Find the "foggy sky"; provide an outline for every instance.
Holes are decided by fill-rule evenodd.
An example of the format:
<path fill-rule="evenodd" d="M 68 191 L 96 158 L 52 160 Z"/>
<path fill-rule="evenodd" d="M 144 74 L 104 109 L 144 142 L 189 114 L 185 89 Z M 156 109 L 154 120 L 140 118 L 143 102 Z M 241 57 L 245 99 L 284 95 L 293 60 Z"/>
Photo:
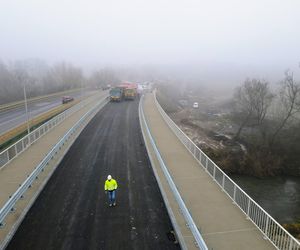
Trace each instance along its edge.
<path fill-rule="evenodd" d="M 17 60 L 27 58 L 41 58 L 51 62 L 66 60 L 82 65 L 111 64 L 160 64 L 164 65 L 173 64 L 230 65 L 267 67 L 283 68 L 298 66 L 300 59 L 300 0 L 210 0 L 206 1 L 196 0 L 153 0 L 149 1 L 127 0 L 53 0 L 49 1 L 37 0 L 2 0 L 0 7 L 0 60 Z"/>

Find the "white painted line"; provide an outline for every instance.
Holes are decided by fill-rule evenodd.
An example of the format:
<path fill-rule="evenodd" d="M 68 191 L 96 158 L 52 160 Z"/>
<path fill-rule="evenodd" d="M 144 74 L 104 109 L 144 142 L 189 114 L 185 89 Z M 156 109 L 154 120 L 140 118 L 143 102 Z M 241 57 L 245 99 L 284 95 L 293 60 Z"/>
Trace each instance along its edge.
<path fill-rule="evenodd" d="M 248 228 L 236 230 L 232 230 L 224 231 L 209 233 L 202 233 L 203 236 L 213 235 L 220 234 L 234 233 L 241 232 L 251 231 L 255 231 L 258 229 L 255 227 L 251 227 L 253 228 Z"/>

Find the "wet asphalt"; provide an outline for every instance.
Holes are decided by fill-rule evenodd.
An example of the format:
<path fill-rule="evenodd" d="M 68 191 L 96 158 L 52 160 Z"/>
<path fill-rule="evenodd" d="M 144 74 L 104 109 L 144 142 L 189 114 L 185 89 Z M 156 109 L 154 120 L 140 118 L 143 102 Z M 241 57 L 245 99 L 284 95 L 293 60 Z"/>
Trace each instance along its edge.
<path fill-rule="evenodd" d="M 20 125 L 26 122 L 27 117 L 25 111 L 25 107 L 26 106 L 22 105 L 15 108 L 7 110 L 0 110 L 0 135 L 15 127 Z M 41 114 L 61 105 L 62 103 L 62 96 L 54 96 L 56 97 L 51 97 L 40 100 L 38 100 L 28 104 L 28 112 L 29 120 Z M 93 92 L 89 91 L 83 91 L 83 93 L 79 92 L 71 93 L 73 94 L 69 94 L 76 99 L 82 95 L 85 96 Z"/>
<path fill-rule="evenodd" d="M 64 158 L 20 226 L 7 248 L 11 250 L 84 249 L 170 249 L 178 249 L 180 248 L 167 238 L 167 233 L 173 229 L 165 207 L 145 149 L 139 124 L 138 111 L 138 100 L 118 103 L 109 103 L 96 115 L 83 131 Z M 107 198 L 104 192 L 104 181 L 109 173 L 118 181 L 117 202 L 117 207 L 109 207 Z"/>

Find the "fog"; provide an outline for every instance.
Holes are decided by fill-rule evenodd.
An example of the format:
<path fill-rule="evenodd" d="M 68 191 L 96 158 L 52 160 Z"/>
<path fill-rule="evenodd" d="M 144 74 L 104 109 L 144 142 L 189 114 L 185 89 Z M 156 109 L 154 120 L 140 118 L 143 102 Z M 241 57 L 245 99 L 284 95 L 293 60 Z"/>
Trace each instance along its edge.
<path fill-rule="evenodd" d="M 149 68 L 164 71 L 168 74 L 174 74 L 182 79 L 197 78 L 205 83 L 228 84 L 236 84 L 248 77 L 261 77 L 277 82 L 287 68 L 299 71 L 300 51 L 300 33 L 299 29 L 300 19 L 300 2 L 296 0 L 248 0 L 242 1 L 238 0 L 216 1 L 187 0 L 183 1 L 167 0 L 137 1 L 133 0 L 120 1 L 66 0 L 54 0 L 48 1 L 32 0 L 22 1 L 12 0 L 8 1 L 4 0 L 1 4 L 0 17 L 0 60 L 6 62 L 31 58 L 40 58 L 51 64 L 61 61 L 67 61 L 82 67 L 88 72 L 101 67 L 112 67 Z"/>

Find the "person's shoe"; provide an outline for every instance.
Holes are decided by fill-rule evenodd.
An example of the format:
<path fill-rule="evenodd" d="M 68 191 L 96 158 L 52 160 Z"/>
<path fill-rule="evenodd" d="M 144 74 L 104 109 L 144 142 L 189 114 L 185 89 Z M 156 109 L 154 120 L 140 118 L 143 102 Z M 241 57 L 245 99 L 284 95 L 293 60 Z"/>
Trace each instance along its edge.
<path fill-rule="evenodd" d="M 115 203 L 114 201 L 113 206 L 116 206 L 116 202 Z"/>
<path fill-rule="evenodd" d="M 110 208 L 112 205 L 113 204 L 109 204 Z"/>

